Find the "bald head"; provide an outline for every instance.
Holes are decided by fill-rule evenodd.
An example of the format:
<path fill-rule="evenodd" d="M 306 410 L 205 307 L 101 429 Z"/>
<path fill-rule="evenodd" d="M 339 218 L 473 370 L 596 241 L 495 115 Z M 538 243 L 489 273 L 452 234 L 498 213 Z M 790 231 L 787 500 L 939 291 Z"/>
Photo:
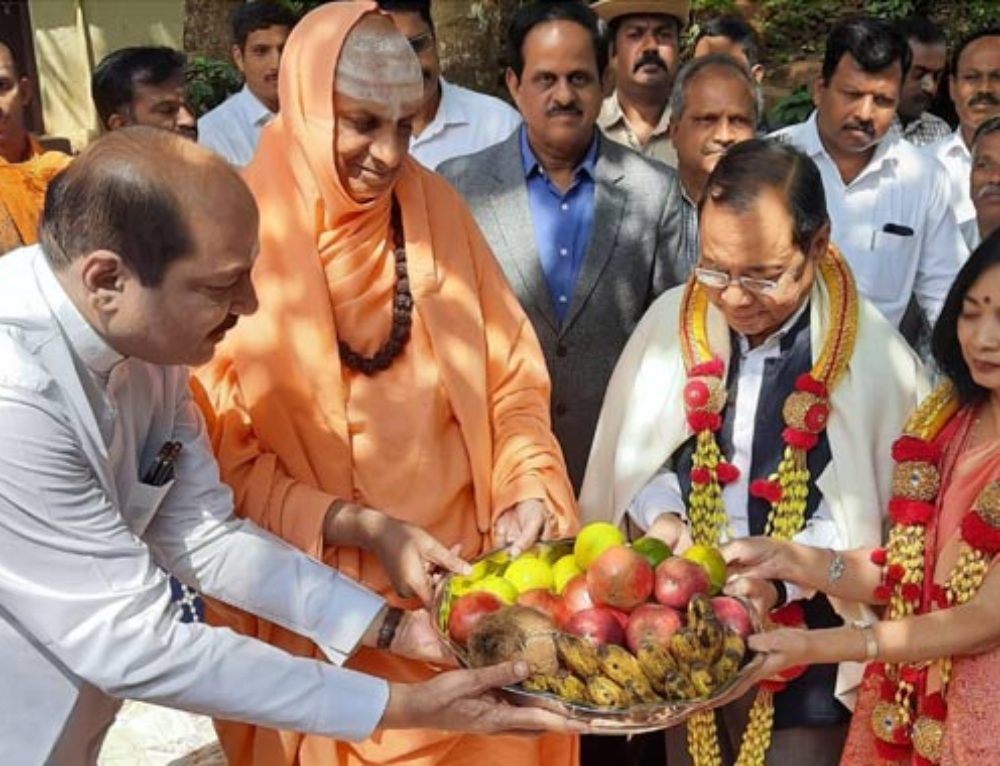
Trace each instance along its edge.
<path fill-rule="evenodd" d="M 77 258 L 99 249 L 117 253 L 145 286 L 157 286 L 171 262 L 197 252 L 196 235 L 209 224 L 220 231 L 256 225 L 256 208 L 251 194 L 236 172 L 217 155 L 177 134 L 149 127 L 128 127 L 109 134 L 94 142 L 63 172 L 54 179 L 47 192 L 39 236 L 48 259 L 58 271 Z"/>
<path fill-rule="evenodd" d="M 10 47 L 0 41 L 0 157 L 9 162 L 20 162 L 26 158 L 28 146 L 26 125 L 24 119 L 24 110 L 30 102 L 32 91 L 30 81 L 21 72 Z"/>
<path fill-rule="evenodd" d="M 354 99 L 387 105 L 399 110 L 404 105 L 420 101 L 423 93 L 423 78 L 419 62 L 408 41 L 397 29 L 389 17 L 369 13 L 354 27 L 346 38 L 337 67 L 335 85 L 336 93 Z"/>

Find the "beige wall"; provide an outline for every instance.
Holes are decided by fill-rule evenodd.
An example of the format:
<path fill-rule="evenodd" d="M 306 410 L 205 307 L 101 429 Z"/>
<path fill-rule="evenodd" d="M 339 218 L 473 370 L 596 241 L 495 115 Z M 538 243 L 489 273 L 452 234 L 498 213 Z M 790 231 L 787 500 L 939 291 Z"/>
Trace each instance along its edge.
<path fill-rule="evenodd" d="M 29 4 L 46 132 L 50 135 L 66 137 L 78 149 L 98 133 L 98 122 L 90 99 L 90 77 L 94 67 L 107 53 L 125 46 L 151 44 L 164 45 L 182 49 L 184 0 L 30 0 Z"/>

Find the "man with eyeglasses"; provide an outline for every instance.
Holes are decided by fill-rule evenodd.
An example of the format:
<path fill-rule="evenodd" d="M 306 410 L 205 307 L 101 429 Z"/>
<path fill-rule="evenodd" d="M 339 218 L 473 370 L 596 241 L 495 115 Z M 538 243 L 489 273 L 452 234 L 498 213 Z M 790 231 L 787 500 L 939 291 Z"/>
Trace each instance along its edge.
<path fill-rule="evenodd" d="M 776 534 L 835 551 L 858 544 L 881 545 L 882 513 L 890 497 L 892 439 L 927 386 L 919 361 L 876 309 L 859 295 L 843 258 L 830 243 L 831 226 L 820 172 L 809 156 L 774 140 L 754 139 L 731 146 L 710 175 L 700 206 L 701 258 L 688 284 L 668 291 L 651 306 L 623 351 L 606 394 L 580 498 L 582 520 L 631 521 L 680 552 L 695 543 L 712 545 L 748 535 Z M 712 715 L 691 724 L 719 743 L 722 764 L 732 764 L 742 750 L 742 763 L 837 765 L 851 713 L 840 700 L 860 683 L 861 667 L 826 665 L 809 668 L 770 699 L 752 693 Z M 764 614 L 783 606 L 774 619 L 825 628 L 864 616 L 861 605 L 832 602 L 786 583 L 736 578 L 726 584 L 725 593 L 750 598 Z M 766 707 L 773 706 L 772 745 L 765 759 L 752 756 L 755 739 L 742 740 L 753 704 L 757 721 Z M 692 763 L 683 726 L 666 732 L 667 762 L 674 766 Z"/>
<path fill-rule="evenodd" d="M 389 14 L 399 30 L 407 37 L 419 60 L 424 80 L 424 99 L 422 108 L 415 118 L 410 145 L 410 155 L 432 171 L 448 159 L 475 153 L 504 140 L 521 124 L 519 113 L 500 99 L 470 90 L 446 81 L 442 76 L 429 0 L 379 0 L 379 7 Z"/>

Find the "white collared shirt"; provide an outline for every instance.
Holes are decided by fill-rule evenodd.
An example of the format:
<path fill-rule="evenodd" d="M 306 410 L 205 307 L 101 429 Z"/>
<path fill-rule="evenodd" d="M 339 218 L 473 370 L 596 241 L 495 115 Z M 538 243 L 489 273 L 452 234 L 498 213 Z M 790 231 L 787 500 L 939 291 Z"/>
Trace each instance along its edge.
<path fill-rule="evenodd" d="M 256 151 L 263 127 L 276 116 L 245 86 L 230 97 L 200 118 L 198 122 L 198 141 L 222 156 L 236 167 L 244 167 L 250 163 Z"/>
<path fill-rule="evenodd" d="M 115 353 L 82 317 L 35 246 L 0 258 L 0 537 L 0 687 L 9 691 L 0 696 L 0 763 L 92 763 L 122 698 L 133 698 L 208 715 L 351 739 L 369 737 L 384 711 L 389 689 L 384 681 L 316 660 L 293 657 L 264 643 L 229 630 L 178 621 L 164 569 L 197 590 L 309 637 L 334 663 L 346 660 L 384 604 L 382 599 L 249 522 L 234 517 L 232 492 L 221 483 L 201 416 L 190 395 L 186 368 L 156 366 Z M 158 487 L 139 481 L 168 439 L 183 444 L 173 481 Z"/>
<path fill-rule="evenodd" d="M 950 190 L 945 172 L 924 153 L 901 138 L 899 132 L 890 130 L 879 144 L 870 162 L 850 184 L 844 184 L 837 166 L 821 144 L 815 113 L 805 122 L 778 131 L 774 136 L 799 148 L 815 161 L 822 175 L 833 240 L 849 262 L 862 295 L 872 302 L 895 328 L 899 326 L 912 294 L 916 297 L 931 324 L 936 320 L 955 275 L 969 253 L 950 205 Z"/>
<path fill-rule="evenodd" d="M 958 225 L 964 229 L 970 221 L 976 222 L 976 212 L 972 198 L 970 184 L 972 164 L 971 152 L 966 145 L 959 128 L 948 136 L 935 143 L 925 146 L 924 151 L 943 165 L 950 183 L 951 203 Z M 966 241 L 970 248 L 975 247 L 967 236 Z"/>
<path fill-rule="evenodd" d="M 410 154 L 427 168 L 433 170 L 448 159 L 472 154 L 507 139 L 522 122 L 518 112 L 500 99 L 452 84 L 440 77 L 441 98 L 435 117 L 420 134 L 411 137 Z"/>
<path fill-rule="evenodd" d="M 781 356 L 781 341 L 810 305 L 807 300 L 781 327 L 756 348 L 751 348 L 746 337 L 738 335 L 740 360 L 735 399 L 732 440 L 733 452 L 728 461 L 740 471 L 737 480 L 725 485 L 722 493 L 729 527 L 722 532 L 722 542 L 749 536 L 749 485 L 755 478 L 751 474 L 756 415 L 762 391 L 766 361 Z M 648 529 L 662 513 L 675 513 L 686 520 L 687 514 L 677 473 L 666 467 L 645 485 L 630 502 L 627 513 L 642 529 Z M 793 539 L 802 544 L 838 550 L 843 546 L 827 500 L 821 498 L 814 512 L 804 527 Z M 786 582 L 788 600 L 811 597 L 812 593 Z"/>

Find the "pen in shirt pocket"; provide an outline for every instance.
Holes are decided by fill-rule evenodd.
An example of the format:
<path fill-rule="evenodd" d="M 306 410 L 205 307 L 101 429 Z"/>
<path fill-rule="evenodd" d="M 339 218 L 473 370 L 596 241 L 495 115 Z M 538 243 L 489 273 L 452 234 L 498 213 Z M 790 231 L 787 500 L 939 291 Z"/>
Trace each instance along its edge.
<path fill-rule="evenodd" d="M 881 230 L 882 233 L 890 234 L 902 237 L 910 237 L 914 235 L 914 230 L 910 227 L 905 225 L 893 223 L 886 223 Z M 878 233 L 878 228 L 873 231 L 871 242 L 871 249 L 874 249 Z"/>
<path fill-rule="evenodd" d="M 166 441 L 158 452 L 153 464 L 143 478 L 142 482 L 151 486 L 163 486 L 174 478 L 174 463 L 182 448 L 182 444 L 177 441 Z"/>

